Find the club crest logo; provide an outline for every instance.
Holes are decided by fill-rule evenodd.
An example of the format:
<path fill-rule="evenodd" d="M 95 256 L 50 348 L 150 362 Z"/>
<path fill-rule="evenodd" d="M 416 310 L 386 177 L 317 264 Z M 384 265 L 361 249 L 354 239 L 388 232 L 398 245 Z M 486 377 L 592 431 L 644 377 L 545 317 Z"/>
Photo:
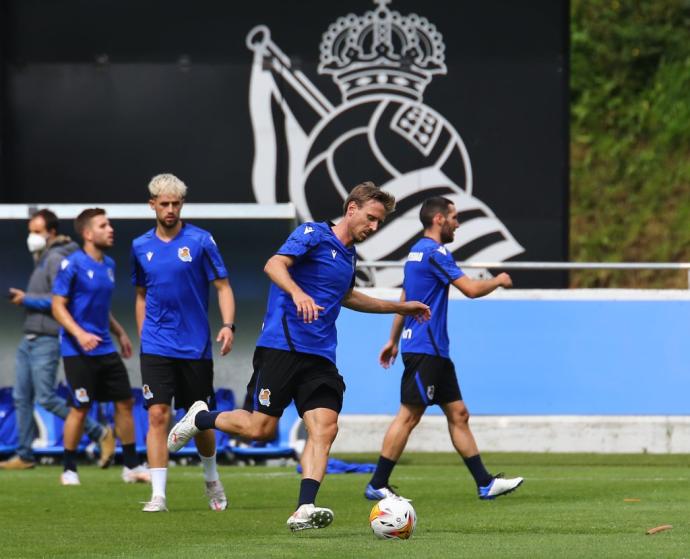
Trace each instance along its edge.
<path fill-rule="evenodd" d="M 91 400 L 86 389 L 82 387 L 74 390 L 76 402 L 77 401 L 81 403 L 87 403 Z"/>
<path fill-rule="evenodd" d="M 144 400 L 148 400 L 152 399 L 154 395 L 150 389 L 149 385 L 145 383 L 142 387 L 142 393 Z"/>
<path fill-rule="evenodd" d="M 147 262 L 148 261 L 150 262 L 153 256 L 153 252 L 150 251 L 146 253 Z"/>
<path fill-rule="evenodd" d="M 374 0 L 376 7 L 360 16 L 352 14 L 338 18 L 322 36 L 317 74 L 333 78 L 341 97 L 339 105 L 327 97 L 290 59 L 271 38 L 270 29 L 260 24 L 247 34 L 246 45 L 254 54 L 249 93 L 250 115 L 254 132 L 253 188 L 257 203 L 293 202 L 301 221 L 339 220 L 349 188 L 369 178 L 396 197 L 399 210 L 387 218 L 379 232 L 358 245 L 358 252 L 364 260 L 404 260 L 423 229 L 417 217 L 424 198 L 439 194 L 454 201 L 461 225 L 448 249 L 458 258 L 502 261 L 525 251 L 490 208 L 473 195 L 473 177 L 469 154 L 460 135 L 444 116 L 423 102 L 424 91 L 435 75 L 446 75 L 444 39 L 434 24 L 418 14 L 403 15 L 387 7 L 391 0 Z M 358 284 L 389 286 L 400 283 L 400 269 L 378 268 L 358 271 Z M 279 163 L 280 154 L 287 152 L 287 171 Z"/>
<path fill-rule="evenodd" d="M 94 271 L 92 270 L 88 270 L 87 273 L 87 277 L 88 275 L 89 279 L 93 279 L 94 275 Z"/>
<path fill-rule="evenodd" d="M 107 268 L 107 273 L 108 277 L 113 284 L 115 281 L 115 277 L 114 272 L 112 268 Z"/>
<path fill-rule="evenodd" d="M 435 386 L 433 385 L 429 385 L 427 388 L 427 392 L 426 390 L 428 400 L 432 401 L 434 398 L 435 390 Z"/>
<path fill-rule="evenodd" d="M 186 262 L 190 262 L 192 261 L 192 257 L 189 248 L 185 246 L 178 249 L 178 257 L 181 261 Z"/>
<path fill-rule="evenodd" d="M 270 407 L 270 399 L 271 393 L 270 389 L 262 388 L 259 393 L 258 399 L 260 404 L 267 407 Z"/>

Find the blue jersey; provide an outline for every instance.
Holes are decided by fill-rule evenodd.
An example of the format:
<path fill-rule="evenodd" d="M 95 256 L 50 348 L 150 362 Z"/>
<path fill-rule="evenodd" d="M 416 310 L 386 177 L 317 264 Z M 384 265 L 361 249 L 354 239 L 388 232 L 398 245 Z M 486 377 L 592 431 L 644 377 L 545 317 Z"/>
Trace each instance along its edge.
<path fill-rule="evenodd" d="M 405 317 L 401 346 L 401 353 L 420 353 L 449 358 L 449 341 L 447 327 L 448 292 L 450 283 L 464 275 L 455 263 L 451 253 L 442 245 L 427 237 L 422 237 L 411 249 L 404 270 L 404 280 L 403 285 L 407 301 L 418 300 L 430 306 L 432 319 L 421 324 L 412 317 Z"/>
<path fill-rule="evenodd" d="M 228 276 L 226 269 L 213 237 L 206 230 L 184 223 L 178 235 L 167 243 L 155 235 L 155 227 L 132 242 L 131 263 L 132 284 L 146 288 L 146 308 L 141 337 L 141 353 L 184 359 L 212 359 L 212 349 L 208 317 L 209 282 Z"/>
<path fill-rule="evenodd" d="M 312 297 L 317 305 L 324 307 L 316 321 L 305 323 L 297 311 L 290 295 L 275 285 L 271 285 L 262 331 L 257 342 L 257 346 L 320 355 L 335 363 L 336 357 L 337 334 L 335 323 L 340 311 L 342 300 L 354 284 L 356 253 L 354 247 L 347 247 L 336 237 L 328 223 L 305 223 L 296 228 L 276 254 L 292 256 L 296 260 L 289 270 L 292 278 L 306 294 Z"/>
<path fill-rule="evenodd" d="M 67 357 L 82 354 L 92 356 L 108 354 L 116 351 L 109 332 L 111 299 L 115 284 L 115 265 L 113 260 L 106 255 L 101 263 L 95 260 L 82 250 L 78 250 L 62 260 L 51 293 L 68 298 L 67 308 L 76 323 L 84 330 L 103 339 L 98 346 L 89 352 L 83 350 L 74 337 L 61 328 L 60 332 L 62 356 Z"/>

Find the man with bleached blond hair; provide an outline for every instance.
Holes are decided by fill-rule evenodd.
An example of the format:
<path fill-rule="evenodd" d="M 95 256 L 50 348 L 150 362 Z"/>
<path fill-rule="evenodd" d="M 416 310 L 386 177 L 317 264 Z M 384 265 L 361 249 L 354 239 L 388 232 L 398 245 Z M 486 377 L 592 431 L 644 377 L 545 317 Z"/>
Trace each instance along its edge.
<path fill-rule="evenodd" d="M 154 176 L 149 184 L 150 206 L 156 216 L 156 226 L 133 241 L 131 257 L 132 281 L 136 288 L 136 318 L 141 341 L 141 356 L 142 390 L 148 413 L 147 455 L 152 479 L 152 499 L 144 505 L 144 512 L 167 511 L 166 496 L 167 467 L 169 455 L 166 443 L 173 399 L 176 408 L 187 408 L 198 399 L 204 401 L 211 409 L 215 408 L 212 353 L 208 315 L 209 282 L 216 288 L 223 323 L 216 337 L 222 356 L 231 351 L 234 338 L 235 301 L 223 260 L 211 234 L 179 219 L 187 191 L 187 185 L 171 173 Z M 214 433 L 209 431 L 197 434 L 195 441 L 203 467 L 207 495 L 211 510 L 221 511 L 227 508 L 227 499 L 216 468 L 216 442 Z"/>

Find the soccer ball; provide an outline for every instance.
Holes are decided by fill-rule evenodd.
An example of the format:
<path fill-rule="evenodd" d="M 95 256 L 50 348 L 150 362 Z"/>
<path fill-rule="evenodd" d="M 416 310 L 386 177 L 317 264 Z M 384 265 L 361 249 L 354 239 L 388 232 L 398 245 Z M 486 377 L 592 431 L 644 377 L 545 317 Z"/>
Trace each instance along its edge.
<path fill-rule="evenodd" d="M 378 502 L 373 508 L 369 518 L 371 527 L 375 536 L 381 539 L 409 539 L 414 531 L 416 524 L 416 514 L 410 502 L 404 499 L 397 497 L 388 497 Z"/>

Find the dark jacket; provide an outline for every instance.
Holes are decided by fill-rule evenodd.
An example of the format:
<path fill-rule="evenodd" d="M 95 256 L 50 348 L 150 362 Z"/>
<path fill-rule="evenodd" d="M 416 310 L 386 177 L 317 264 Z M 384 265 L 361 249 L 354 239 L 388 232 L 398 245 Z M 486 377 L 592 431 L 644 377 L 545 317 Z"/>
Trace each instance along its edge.
<path fill-rule="evenodd" d="M 58 272 L 61 261 L 80 247 L 67 236 L 58 236 L 41 255 L 29 280 L 26 290 L 24 302 L 26 316 L 23 329 L 25 333 L 56 336 L 58 335 L 60 327 L 56 320 L 52 317 L 50 303 L 53 282 Z"/>

